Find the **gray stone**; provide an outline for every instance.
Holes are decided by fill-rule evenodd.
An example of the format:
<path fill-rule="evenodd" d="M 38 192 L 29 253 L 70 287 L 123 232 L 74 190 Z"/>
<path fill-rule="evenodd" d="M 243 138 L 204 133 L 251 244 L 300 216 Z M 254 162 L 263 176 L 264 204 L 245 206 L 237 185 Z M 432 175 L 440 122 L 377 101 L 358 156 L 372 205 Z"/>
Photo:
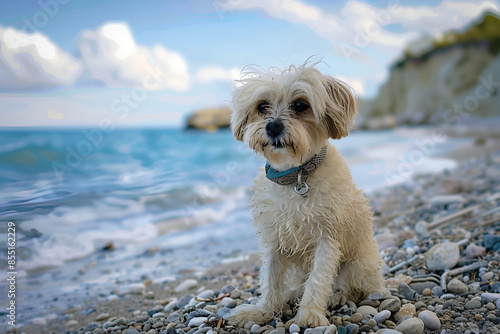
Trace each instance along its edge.
<path fill-rule="evenodd" d="M 186 295 L 182 297 L 177 301 L 176 306 L 178 309 L 182 309 L 183 308 L 187 305 L 188 305 L 191 300 L 194 297 L 191 295 Z"/>
<path fill-rule="evenodd" d="M 383 294 L 380 292 L 376 292 L 369 295 L 367 299 L 372 300 L 378 300 L 383 298 Z"/>
<path fill-rule="evenodd" d="M 392 299 L 387 299 L 383 301 L 382 302 L 379 307 L 379 309 L 380 311 L 385 310 L 387 310 L 393 313 L 397 312 L 401 307 L 401 303 L 399 299 L 394 299 L 390 298 Z"/>
<path fill-rule="evenodd" d="M 255 323 L 254 321 L 249 321 L 244 324 L 244 329 L 246 329 L 250 330 L 251 328 Z"/>
<path fill-rule="evenodd" d="M 165 313 L 159 312 L 155 313 L 152 316 L 152 318 L 156 319 L 157 318 L 165 318 L 166 314 L 165 316 Z"/>
<path fill-rule="evenodd" d="M 452 203 L 462 203 L 466 201 L 464 197 L 460 195 L 436 195 L 431 198 L 429 202 L 432 205 L 444 205 Z"/>
<path fill-rule="evenodd" d="M 359 326 L 356 324 L 349 324 L 346 326 L 347 334 L 357 334 L 359 330 Z"/>
<path fill-rule="evenodd" d="M 254 333 L 261 328 L 261 326 L 257 324 L 256 324 L 252 325 L 252 326 L 250 330 L 251 333 Z"/>
<path fill-rule="evenodd" d="M 333 325 L 327 326 L 327 327 L 324 332 L 324 334 L 336 334 L 337 332 L 337 328 L 336 326 L 332 324 Z"/>
<path fill-rule="evenodd" d="M 467 286 L 459 280 L 457 279 L 452 279 L 447 285 L 447 289 L 450 293 L 457 294 L 461 294 L 467 292 L 468 290 Z"/>
<path fill-rule="evenodd" d="M 134 328 L 129 328 L 127 329 L 126 329 L 121 333 L 126 334 L 139 334 L 139 332 Z"/>
<path fill-rule="evenodd" d="M 110 328 L 114 326 L 115 326 L 114 322 L 112 322 L 108 321 L 104 323 L 102 327 L 104 329 Z"/>
<path fill-rule="evenodd" d="M 450 269 L 454 267 L 458 262 L 460 258 L 460 253 L 458 245 L 452 242 L 447 242 L 435 245 L 428 250 L 425 255 L 427 268 L 430 270 L 441 270 Z"/>
<path fill-rule="evenodd" d="M 424 329 L 424 325 L 423 321 L 417 318 L 408 318 L 399 324 L 396 328 L 396 330 L 401 332 L 404 334 L 422 334 Z"/>
<path fill-rule="evenodd" d="M 444 300 L 455 299 L 456 297 L 455 295 L 450 293 L 447 293 L 442 295 L 441 294 L 440 299 Z"/>
<path fill-rule="evenodd" d="M 477 309 L 481 307 L 482 306 L 481 301 L 480 301 L 473 299 L 471 300 L 465 304 L 465 308 L 469 310 L 473 309 Z"/>
<path fill-rule="evenodd" d="M 441 287 L 439 286 L 437 286 L 431 289 L 432 295 L 439 297 L 443 294 L 443 291 Z"/>
<path fill-rule="evenodd" d="M 494 277 L 494 273 L 492 272 L 487 272 L 480 274 L 480 276 L 482 281 L 486 281 L 490 280 Z"/>
<path fill-rule="evenodd" d="M 230 311 L 231 311 L 231 309 L 226 307 L 221 307 L 217 312 L 217 316 L 218 316 L 222 318 L 224 318 L 225 315 Z"/>
<path fill-rule="evenodd" d="M 225 294 L 230 293 L 236 288 L 234 286 L 229 284 L 230 285 L 225 285 L 221 290 L 221 294 Z"/>
<path fill-rule="evenodd" d="M 176 298 L 175 298 L 164 307 L 164 311 L 165 313 L 169 313 L 174 310 L 177 306 L 178 299 Z"/>
<path fill-rule="evenodd" d="M 214 297 L 214 291 L 209 289 L 210 290 L 205 290 L 198 294 L 197 297 L 199 299 L 209 299 Z"/>
<path fill-rule="evenodd" d="M 176 292 L 183 292 L 191 289 L 197 286 L 198 284 L 198 282 L 194 279 L 187 279 L 178 285 L 175 289 Z"/>
<path fill-rule="evenodd" d="M 89 323 L 88 323 L 86 327 L 85 327 L 87 331 L 92 331 L 97 328 L 99 328 L 102 326 L 99 323 L 95 322 L 91 322 Z"/>
<path fill-rule="evenodd" d="M 300 327 L 298 325 L 294 324 L 292 324 L 291 326 L 290 324 L 289 331 L 291 333 L 300 333 Z"/>
<path fill-rule="evenodd" d="M 414 301 L 415 300 L 418 298 L 418 293 L 409 287 L 407 284 L 403 283 L 399 283 L 398 286 L 398 293 L 404 296 L 405 299 Z"/>
<path fill-rule="evenodd" d="M 189 322 L 188 327 L 198 327 L 202 324 L 206 322 L 209 319 L 206 317 L 193 317 Z"/>
<path fill-rule="evenodd" d="M 435 313 L 426 310 L 419 313 L 418 318 L 424 322 L 425 327 L 431 330 L 436 330 L 440 328 L 441 327 L 441 323 L 439 319 Z"/>
<path fill-rule="evenodd" d="M 325 329 L 326 329 L 326 326 L 320 326 L 318 327 L 305 329 L 304 334 L 323 334 Z"/>
<path fill-rule="evenodd" d="M 182 316 L 181 314 L 177 312 L 174 312 L 170 314 L 167 317 L 167 321 L 170 322 L 175 322 L 181 318 Z"/>
<path fill-rule="evenodd" d="M 391 312 L 388 310 L 383 310 L 374 316 L 373 319 L 378 323 L 376 324 L 380 324 L 384 322 L 391 316 Z"/>
<path fill-rule="evenodd" d="M 367 315 L 374 315 L 378 313 L 378 311 L 373 307 L 366 305 L 365 305 L 357 308 L 357 312 L 361 314 L 363 317 Z"/>

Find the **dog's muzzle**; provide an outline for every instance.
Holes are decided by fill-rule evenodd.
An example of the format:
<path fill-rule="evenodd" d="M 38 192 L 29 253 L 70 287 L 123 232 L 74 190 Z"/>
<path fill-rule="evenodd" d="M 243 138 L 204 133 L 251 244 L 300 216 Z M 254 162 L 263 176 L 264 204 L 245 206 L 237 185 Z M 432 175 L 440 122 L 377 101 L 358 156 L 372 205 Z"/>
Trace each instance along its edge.
<path fill-rule="evenodd" d="M 277 120 L 267 123 L 266 128 L 266 132 L 269 137 L 269 138 L 273 140 L 278 138 L 282 133 L 284 128 L 283 124 L 278 120 Z"/>

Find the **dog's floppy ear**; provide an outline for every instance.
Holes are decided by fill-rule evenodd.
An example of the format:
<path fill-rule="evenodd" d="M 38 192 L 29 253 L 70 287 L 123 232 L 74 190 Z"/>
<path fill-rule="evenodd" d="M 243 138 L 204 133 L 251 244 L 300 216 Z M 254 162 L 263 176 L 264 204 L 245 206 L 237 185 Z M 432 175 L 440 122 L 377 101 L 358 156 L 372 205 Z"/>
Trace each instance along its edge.
<path fill-rule="evenodd" d="M 231 118 L 230 127 L 235 138 L 239 141 L 243 141 L 246 129 L 249 119 L 251 112 L 245 108 L 241 108 L 241 106 L 238 107 L 234 102 L 231 108 Z"/>
<path fill-rule="evenodd" d="M 330 138 L 339 139 L 347 136 L 349 129 L 353 127 L 353 123 L 356 112 L 356 105 L 355 98 L 351 89 L 347 84 L 342 81 L 329 76 L 325 76 L 325 86 L 328 97 L 326 103 L 325 120 Z"/>

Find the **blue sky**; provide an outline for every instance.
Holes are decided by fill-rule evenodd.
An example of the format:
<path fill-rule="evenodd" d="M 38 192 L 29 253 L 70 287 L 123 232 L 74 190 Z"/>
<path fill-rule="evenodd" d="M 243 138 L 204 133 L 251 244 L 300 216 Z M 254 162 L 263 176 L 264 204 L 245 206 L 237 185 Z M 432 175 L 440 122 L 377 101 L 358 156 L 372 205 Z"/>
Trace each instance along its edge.
<path fill-rule="evenodd" d="M 300 63 L 313 54 L 322 57 L 325 63 L 320 68 L 323 72 L 335 75 L 346 81 L 363 97 L 373 97 L 387 76 L 390 64 L 399 57 L 406 46 L 422 48 L 422 36 L 437 36 L 446 30 L 459 28 L 470 23 L 486 10 L 498 11 L 497 1 L 311 1 L 285 0 L 143 1 L 25 0 L 21 1 L 3 1 L 0 5 L 0 126 L 54 126 L 97 125 L 107 118 L 119 126 L 179 126 L 192 109 L 222 105 L 230 96 L 232 81 L 246 64 L 256 64 L 265 68 Z M 162 73 L 157 85 L 145 85 L 143 80 L 150 79 L 152 72 Z"/>

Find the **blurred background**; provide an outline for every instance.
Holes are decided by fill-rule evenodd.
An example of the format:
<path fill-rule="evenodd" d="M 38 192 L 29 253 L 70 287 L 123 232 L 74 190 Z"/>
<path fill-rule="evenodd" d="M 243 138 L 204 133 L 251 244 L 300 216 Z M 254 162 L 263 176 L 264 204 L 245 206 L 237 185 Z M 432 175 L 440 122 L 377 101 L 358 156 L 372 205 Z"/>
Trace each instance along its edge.
<path fill-rule="evenodd" d="M 174 278 L 180 273 L 238 260 L 257 250 L 248 208 L 252 180 L 264 162 L 233 138 L 228 128 L 231 87 L 245 65 L 255 64 L 264 68 L 302 63 L 311 56 L 321 59 L 320 70 L 346 81 L 357 92 L 359 113 L 355 130 L 348 138 L 334 142 L 349 164 L 356 183 L 367 192 L 409 181 L 414 175 L 452 168 L 463 160 L 494 152 L 500 148 L 500 22 L 498 1 L 342 1 L 296 0 L 132 1 L 28 0 L 21 2 L 3 1 L 0 5 L 0 211 L 2 239 L 6 239 L 7 221 L 15 222 L 17 235 L 17 267 L 22 317 L 42 313 L 112 287 L 147 280 L 160 283 Z M 2 243 L 1 267 L 7 267 L 6 243 Z"/>

